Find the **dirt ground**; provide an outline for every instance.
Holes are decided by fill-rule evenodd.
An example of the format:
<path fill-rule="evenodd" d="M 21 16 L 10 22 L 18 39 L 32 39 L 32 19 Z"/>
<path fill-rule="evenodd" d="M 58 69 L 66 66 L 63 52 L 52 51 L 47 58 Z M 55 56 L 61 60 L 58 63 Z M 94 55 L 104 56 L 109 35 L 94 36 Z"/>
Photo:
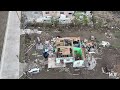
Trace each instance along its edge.
<path fill-rule="evenodd" d="M 59 36 L 58 35 L 63 37 L 68 36 L 79 36 L 84 38 L 88 38 L 92 35 L 94 35 L 99 42 L 104 41 L 109 41 L 112 46 L 109 48 L 105 48 L 103 49 L 103 53 L 101 55 L 97 55 L 96 58 L 100 58 L 102 59 L 97 59 L 97 65 L 93 71 L 82 70 L 80 71 L 81 73 L 80 75 L 76 76 L 71 75 L 65 72 L 61 72 L 51 71 L 47 72 L 45 71 L 41 71 L 40 74 L 33 75 L 31 78 L 36 79 L 108 79 L 108 75 L 103 74 L 101 69 L 102 67 L 107 65 L 109 68 L 113 68 L 114 65 L 119 64 L 120 64 L 119 57 L 120 59 L 120 48 L 116 46 L 119 46 L 120 44 L 120 39 L 118 38 L 114 38 L 115 32 L 113 32 L 111 31 L 113 35 L 113 38 L 109 39 L 105 36 L 105 33 L 98 30 L 90 30 L 89 28 L 85 28 L 85 31 L 84 29 L 82 30 L 75 30 L 77 31 L 70 30 L 60 31 L 61 32 L 57 31 L 46 31 L 42 32 L 40 36 L 42 39 L 43 40 L 47 40 L 53 37 Z M 32 52 L 36 49 L 34 47 L 34 49 L 30 51 Z M 116 33 L 120 33 L 120 31 L 119 31 Z"/>
<path fill-rule="evenodd" d="M 101 68 L 106 65 L 108 65 L 109 68 L 111 68 L 114 66 L 112 65 L 120 64 L 119 58 L 120 56 L 120 48 L 117 48 L 113 47 L 111 48 L 107 48 L 103 49 L 103 51 L 102 55 L 98 55 L 97 58 L 99 58 L 98 57 L 103 59 L 98 59 L 97 61 L 97 66 L 95 67 L 95 71 L 86 71 L 84 70 L 80 72 L 83 73 L 79 76 L 71 76 L 67 74 L 65 74 L 62 76 L 61 74 L 53 75 L 57 77 L 52 77 L 52 76 L 50 73 L 51 77 L 47 77 L 47 76 L 44 78 L 64 78 L 68 79 L 66 78 L 79 79 L 83 79 L 81 78 L 86 79 L 107 79 L 108 77 L 107 75 L 103 74 L 102 73 Z M 50 32 L 52 35 L 49 36 L 59 35 L 64 37 L 65 36 L 79 36 L 84 38 L 88 38 L 91 36 L 89 35 L 94 35 L 97 39 L 99 41 L 105 40 L 110 42 L 112 46 L 113 45 L 115 46 L 120 45 L 120 39 L 116 39 L 116 40 L 113 39 L 109 40 L 109 39 L 105 37 L 104 33 L 101 33 L 97 31 L 89 32 L 91 31 L 81 31 L 75 32 L 71 31 L 73 32 L 65 32 L 59 33 L 61 32 L 57 33 L 54 33 Z M 40 76 L 42 76 L 41 74 Z"/>
<path fill-rule="evenodd" d="M 8 11 L 0 11 L 0 59 L 1 57 L 2 51 L 4 39 L 6 27 L 8 15 Z"/>

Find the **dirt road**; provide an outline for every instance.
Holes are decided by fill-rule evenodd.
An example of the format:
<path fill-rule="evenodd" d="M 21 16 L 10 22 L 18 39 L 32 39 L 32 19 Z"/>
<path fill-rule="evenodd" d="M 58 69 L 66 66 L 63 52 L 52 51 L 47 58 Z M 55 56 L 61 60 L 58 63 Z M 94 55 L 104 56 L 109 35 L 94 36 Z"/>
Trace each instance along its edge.
<path fill-rule="evenodd" d="M 6 27 L 8 15 L 8 11 L 0 11 L 0 57 L 1 59 L 2 50 L 3 46 L 4 38 Z"/>

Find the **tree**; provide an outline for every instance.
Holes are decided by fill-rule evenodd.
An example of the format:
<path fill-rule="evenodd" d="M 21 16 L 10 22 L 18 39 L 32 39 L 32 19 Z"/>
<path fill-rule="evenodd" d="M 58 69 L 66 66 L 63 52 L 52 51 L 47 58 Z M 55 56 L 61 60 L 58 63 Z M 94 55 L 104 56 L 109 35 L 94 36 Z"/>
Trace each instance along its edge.
<path fill-rule="evenodd" d="M 52 17 L 51 20 L 52 26 L 55 27 L 59 24 L 59 22 L 57 18 Z"/>
<path fill-rule="evenodd" d="M 74 14 L 75 17 L 73 21 L 72 19 L 73 24 L 79 26 L 81 24 L 80 15 L 81 17 L 81 12 L 80 11 L 76 11 Z"/>
<path fill-rule="evenodd" d="M 82 21 L 83 25 L 88 25 L 88 17 L 85 15 L 83 15 L 83 23 Z"/>
<path fill-rule="evenodd" d="M 84 25 L 88 25 L 89 19 L 85 14 L 85 12 L 76 11 L 74 15 L 75 17 L 73 21 L 74 25 L 77 25 L 78 26 L 82 24 Z"/>

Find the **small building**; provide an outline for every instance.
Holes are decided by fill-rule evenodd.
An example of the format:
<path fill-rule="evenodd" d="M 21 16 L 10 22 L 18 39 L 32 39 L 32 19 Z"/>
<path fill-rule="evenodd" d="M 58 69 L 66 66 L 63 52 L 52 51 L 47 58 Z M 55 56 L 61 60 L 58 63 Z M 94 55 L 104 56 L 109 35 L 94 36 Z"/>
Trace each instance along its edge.
<path fill-rule="evenodd" d="M 74 18 L 73 13 L 74 15 L 74 11 L 42 11 L 42 13 L 43 17 L 47 17 L 50 16 L 56 19 L 58 19 L 59 23 L 62 24 L 71 23 L 71 20 L 75 19 Z"/>
<path fill-rule="evenodd" d="M 43 18 L 44 17 L 48 16 L 52 16 L 58 18 L 59 18 L 61 14 L 65 15 L 67 17 L 72 18 L 72 17 L 74 13 L 74 11 L 42 11 Z"/>
<path fill-rule="evenodd" d="M 77 19 L 81 21 L 82 22 L 84 18 L 83 17 L 84 15 L 87 16 L 87 19 L 89 23 L 91 21 L 91 17 L 92 17 L 91 11 L 26 11 L 28 12 L 23 12 L 23 16 L 24 14 L 26 18 L 26 23 L 36 23 L 34 22 L 39 23 L 52 23 L 54 21 L 58 21 L 60 25 L 61 24 L 68 24 L 74 22 L 74 20 L 77 16 Z"/>

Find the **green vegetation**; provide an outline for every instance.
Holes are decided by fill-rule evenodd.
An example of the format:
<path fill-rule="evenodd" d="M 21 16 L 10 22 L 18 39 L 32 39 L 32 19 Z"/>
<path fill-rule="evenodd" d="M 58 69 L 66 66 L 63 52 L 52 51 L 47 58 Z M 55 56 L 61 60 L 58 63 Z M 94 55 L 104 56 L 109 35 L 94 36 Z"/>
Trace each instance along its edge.
<path fill-rule="evenodd" d="M 82 20 L 83 25 L 88 25 L 88 17 L 85 15 L 83 15 L 83 22 Z"/>
<path fill-rule="evenodd" d="M 79 24 L 88 25 L 88 17 L 84 14 L 85 13 L 81 11 L 77 11 L 74 13 L 75 19 L 73 21 L 74 24 L 79 25 Z"/>
<path fill-rule="evenodd" d="M 53 18 L 52 16 L 51 21 L 52 26 L 57 26 L 59 22 L 57 18 Z"/>

